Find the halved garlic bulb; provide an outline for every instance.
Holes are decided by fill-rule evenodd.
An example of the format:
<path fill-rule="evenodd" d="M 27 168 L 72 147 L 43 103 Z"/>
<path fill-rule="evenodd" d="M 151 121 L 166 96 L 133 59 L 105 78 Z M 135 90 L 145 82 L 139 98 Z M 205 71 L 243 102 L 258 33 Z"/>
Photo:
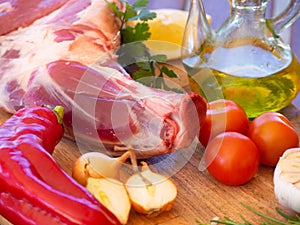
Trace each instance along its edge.
<path fill-rule="evenodd" d="M 280 159 L 276 166 L 273 179 L 274 185 L 274 193 L 280 204 L 295 211 L 296 212 L 300 213 L 300 148 L 293 148 L 286 150 Z"/>

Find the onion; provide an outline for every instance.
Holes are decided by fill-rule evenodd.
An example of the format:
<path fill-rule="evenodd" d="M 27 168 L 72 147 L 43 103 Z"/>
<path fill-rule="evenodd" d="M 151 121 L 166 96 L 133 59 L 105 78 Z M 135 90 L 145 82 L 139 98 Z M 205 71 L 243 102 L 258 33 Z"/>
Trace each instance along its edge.
<path fill-rule="evenodd" d="M 169 211 L 172 207 L 177 195 L 177 188 L 173 182 L 169 179 L 157 173 L 152 172 L 146 163 L 142 161 L 142 172 L 138 172 L 130 177 L 127 181 L 125 185 L 131 201 L 133 209 L 138 212 L 146 215 L 155 216 L 165 211 Z"/>
<path fill-rule="evenodd" d="M 165 211 L 170 211 L 177 196 L 177 188 L 171 179 L 157 173 L 152 172 L 146 162 L 141 162 L 142 166 L 140 172 L 139 169 L 133 148 L 128 148 L 130 149 L 118 158 L 113 158 L 98 152 L 92 152 L 84 154 L 76 160 L 73 170 L 72 175 L 75 180 L 87 188 L 88 191 L 92 194 L 119 219 L 122 224 L 126 224 L 128 219 L 129 214 L 131 207 L 137 212 L 151 216 L 155 216 Z M 130 175 L 125 184 L 120 181 L 120 167 L 129 157 L 131 160 L 131 169 L 134 173 Z"/>
<path fill-rule="evenodd" d="M 109 210 L 118 218 L 121 224 L 126 224 L 128 220 L 131 207 L 131 204 L 127 193 L 124 184 L 112 178 L 93 178 L 88 178 L 86 187 L 89 192 Z"/>
<path fill-rule="evenodd" d="M 86 153 L 77 159 L 74 165 L 72 173 L 72 177 L 79 183 L 84 186 L 86 186 L 88 177 L 101 178 L 105 177 L 118 179 L 119 174 L 121 165 L 129 158 L 131 154 L 129 150 L 121 156 L 117 158 L 110 157 L 102 153 L 98 152 L 92 152 Z"/>

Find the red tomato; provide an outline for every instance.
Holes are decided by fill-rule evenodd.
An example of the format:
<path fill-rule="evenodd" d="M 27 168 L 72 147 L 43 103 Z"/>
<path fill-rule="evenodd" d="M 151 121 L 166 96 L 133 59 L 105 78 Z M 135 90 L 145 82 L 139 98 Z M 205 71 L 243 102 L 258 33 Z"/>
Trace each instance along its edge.
<path fill-rule="evenodd" d="M 225 184 L 230 185 L 241 185 L 251 180 L 256 173 L 258 169 L 259 165 L 259 153 L 257 148 L 253 141 L 246 136 L 242 134 L 235 132 L 225 132 L 220 134 L 215 137 L 208 143 L 204 156 L 205 162 L 208 170 L 210 174 L 218 180 Z"/>
<path fill-rule="evenodd" d="M 246 114 L 243 108 L 232 100 L 228 100 L 220 99 L 221 100 L 216 100 L 209 103 L 208 104 L 207 114 L 206 119 L 203 125 L 201 126 L 199 134 L 199 139 L 202 145 L 206 146 L 210 139 L 223 132 L 228 131 L 235 131 L 243 134 L 247 134 L 248 126 L 248 119 Z"/>
<path fill-rule="evenodd" d="M 289 148 L 298 147 L 299 145 L 299 139 L 296 131 L 289 120 L 283 115 L 279 113 L 273 112 L 267 112 L 262 114 L 253 120 L 249 127 L 248 135 L 254 142 L 257 146 L 259 150 L 261 163 L 268 166 L 276 166 L 277 163 L 281 155 Z"/>

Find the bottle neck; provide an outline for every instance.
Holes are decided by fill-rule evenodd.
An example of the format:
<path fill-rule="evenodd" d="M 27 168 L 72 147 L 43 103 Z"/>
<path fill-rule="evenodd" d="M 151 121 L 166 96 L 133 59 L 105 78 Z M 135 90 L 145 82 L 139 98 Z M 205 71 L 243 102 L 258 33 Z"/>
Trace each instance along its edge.
<path fill-rule="evenodd" d="M 206 13 L 204 8 L 202 0 L 192 0 L 191 3 L 189 13 L 189 18 L 187 22 L 187 26 L 194 27 L 198 27 L 197 31 L 198 33 L 200 32 L 204 39 L 213 36 L 213 32 L 208 22 L 206 17 Z"/>
<path fill-rule="evenodd" d="M 266 8 L 266 6 L 268 2 L 268 0 L 229 0 L 230 3 L 233 8 Z"/>
<path fill-rule="evenodd" d="M 231 4 L 231 16 L 233 16 L 242 17 L 244 21 L 260 22 L 260 23 L 265 21 L 265 17 L 267 4 L 268 0 L 230 0 Z"/>

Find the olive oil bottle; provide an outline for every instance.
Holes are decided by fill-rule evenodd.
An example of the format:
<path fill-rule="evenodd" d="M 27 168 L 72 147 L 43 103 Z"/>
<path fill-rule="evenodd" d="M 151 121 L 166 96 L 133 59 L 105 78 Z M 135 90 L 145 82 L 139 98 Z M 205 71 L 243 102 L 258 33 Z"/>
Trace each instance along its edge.
<path fill-rule="evenodd" d="M 298 93 L 300 86 L 300 65 L 289 45 L 285 43 L 280 37 L 280 33 L 294 22 L 299 15 L 300 0 L 292 1 L 277 17 L 266 18 L 266 11 L 269 0 L 229 0 L 230 6 L 230 15 L 219 28 L 215 31 L 211 28 L 205 16 L 206 15 L 202 0 L 192 0 L 190 5 L 189 14 L 184 34 L 181 55 L 181 59 L 184 66 L 190 77 L 190 80 L 194 87 L 196 82 L 201 90 L 200 92 L 210 101 L 217 99 L 224 98 L 233 100 L 241 105 L 245 110 L 249 117 L 255 117 L 264 112 L 269 111 L 278 111 L 291 103 Z"/>

